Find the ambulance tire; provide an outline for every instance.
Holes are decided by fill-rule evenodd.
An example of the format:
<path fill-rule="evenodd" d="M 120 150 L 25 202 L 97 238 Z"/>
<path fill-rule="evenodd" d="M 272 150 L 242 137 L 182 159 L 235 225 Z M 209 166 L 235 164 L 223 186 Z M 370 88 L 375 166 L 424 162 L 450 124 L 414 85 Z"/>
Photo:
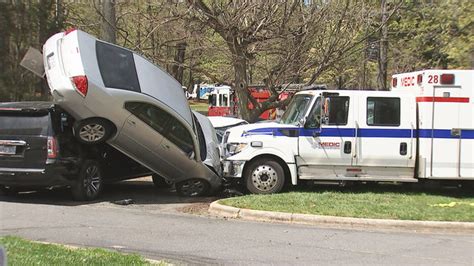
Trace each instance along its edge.
<path fill-rule="evenodd" d="M 269 194 L 276 193 L 280 192 L 283 188 L 285 184 L 285 176 L 283 168 L 280 164 L 272 159 L 266 158 L 261 158 L 254 161 L 247 167 L 244 174 L 246 187 L 249 192 L 255 194 Z"/>

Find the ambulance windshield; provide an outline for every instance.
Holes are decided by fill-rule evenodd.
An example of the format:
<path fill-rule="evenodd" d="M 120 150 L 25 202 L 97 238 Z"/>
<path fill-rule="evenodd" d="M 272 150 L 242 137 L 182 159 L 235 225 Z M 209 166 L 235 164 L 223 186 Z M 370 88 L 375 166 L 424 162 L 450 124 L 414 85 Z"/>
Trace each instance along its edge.
<path fill-rule="evenodd" d="M 294 96 L 282 117 L 280 121 L 280 123 L 285 124 L 290 124 L 297 125 L 304 116 L 310 104 L 313 97 L 312 95 L 304 94 L 300 94 Z"/>

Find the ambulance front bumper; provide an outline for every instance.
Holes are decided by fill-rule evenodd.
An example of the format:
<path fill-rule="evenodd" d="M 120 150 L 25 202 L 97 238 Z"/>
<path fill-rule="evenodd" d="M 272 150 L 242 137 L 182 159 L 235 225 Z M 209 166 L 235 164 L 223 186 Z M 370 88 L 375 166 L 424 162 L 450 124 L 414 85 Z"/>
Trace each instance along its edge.
<path fill-rule="evenodd" d="M 224 160 L 223 163 L 223 173 L 224 177 L 237 178 L 242 178 L 242 175 L 244 167 L 246 161 L 234 160 Z"/>

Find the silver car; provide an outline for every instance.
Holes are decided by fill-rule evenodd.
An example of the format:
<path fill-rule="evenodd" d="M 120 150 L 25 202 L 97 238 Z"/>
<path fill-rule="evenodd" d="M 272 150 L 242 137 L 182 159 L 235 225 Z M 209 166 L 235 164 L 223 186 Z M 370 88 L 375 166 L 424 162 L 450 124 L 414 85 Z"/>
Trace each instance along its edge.
<path fill-rule="evenodd" d="M 99 40 L 81 30 L 70 30 L 51 36 L 43 46 L 44 66 L 48 82 L 54 101 L 62 107 L 76 119 L 73 129 L 75 137 L 82 143 L 96 144 L 104 141 L 150 169 L 167 180 L 175 183 L 178 193 L 191 196 L 204 194 L 208 191 L 216 189 L 221 185 L 219 155 L 214 153 L 218 148 L 214 130 L 207 118 L 192 113 L 181 86 L 172 76 L 133 51 Z"/>

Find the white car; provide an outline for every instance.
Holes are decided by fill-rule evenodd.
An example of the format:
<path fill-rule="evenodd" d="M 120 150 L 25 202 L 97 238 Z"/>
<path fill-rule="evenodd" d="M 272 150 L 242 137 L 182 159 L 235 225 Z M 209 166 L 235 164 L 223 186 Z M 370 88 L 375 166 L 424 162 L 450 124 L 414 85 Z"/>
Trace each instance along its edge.
<path fill-rule="evenodd" d="M 169 181 L 174 182 L 178 191 L 182 194 L 191 196 L 204 194 L 208 191 L 218 188 L 221 184 L 219 156 L 215 156 L 213 151 L 218 149 L 213 129 L 206 118 L 192 113 L 181 85 L 170 75 L 138 54 L 122 47 L 102 41 L 80 30 L 70 30 L 65 32 L 58 33 L 49 38 L 43 47 L 44 65 L 47 79 L 54 101 L 75 118 L 74 134 L 79 141 L 86 144 L 96 144 L 104 141 Z"/>

